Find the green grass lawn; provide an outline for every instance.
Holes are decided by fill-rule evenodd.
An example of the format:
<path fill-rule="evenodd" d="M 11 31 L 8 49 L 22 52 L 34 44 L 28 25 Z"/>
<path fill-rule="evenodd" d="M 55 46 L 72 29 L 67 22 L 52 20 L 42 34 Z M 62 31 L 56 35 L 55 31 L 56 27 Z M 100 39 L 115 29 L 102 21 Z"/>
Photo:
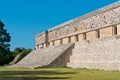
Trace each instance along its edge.
<path fill-rule="evenodd" d="M 17 68 L 10 68 L 0 67 L 0 80 L 120 80 L 120 71 L 104 71 L 94 70 L 82 69 L 78 69 L 62 68 L 49 68 L 33 69 Z"/>

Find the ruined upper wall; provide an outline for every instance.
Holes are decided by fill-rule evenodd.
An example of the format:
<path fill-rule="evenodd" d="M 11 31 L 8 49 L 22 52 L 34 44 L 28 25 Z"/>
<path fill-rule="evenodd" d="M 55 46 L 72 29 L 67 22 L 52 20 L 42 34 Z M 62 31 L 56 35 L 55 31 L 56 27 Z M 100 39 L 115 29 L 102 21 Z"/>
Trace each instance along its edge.
<path fill-rule="evenodd" d="M 76 18 L 72 20 L 69 21 L 57 26 L 52 28 L 48 30 L 49 40 L 50 41 L 54 40 L 68 36 L 75 34 L 81 33 L 83 32 L 90 31 L 90 30 L 104 27 L 119 23 L 120 23 L 120 1 L 119 1 L 117 2 L 116 2 L 110 5 L 97 10 L 85 15 L 78 18 Z"/>
<path fill-rule="evenodd" d="M 92 12 L 80 17 L 74 19 L 59 25 L 52 28 L 47 31 L 49 32 L 45 33 L 45 32 L 40 34 L 36 36 L 36 45 L 37 45 L 47 42 L 54 41 L 58 39 L 63 39 L 61 38 L 67 37 L 78 34 L 82 33 L 96 29 L 97 29 L 109 26 L 120 23 L 120 1 L 116 2 L 112 4 L 97 10 Z"/>
<path fill-rule="evenodd" d="M 42 43 L 45 43 L 46 41 L 46 32 L 46 31 L 39 34 L 36 35 L 36 45 L 38 45 Z"/>

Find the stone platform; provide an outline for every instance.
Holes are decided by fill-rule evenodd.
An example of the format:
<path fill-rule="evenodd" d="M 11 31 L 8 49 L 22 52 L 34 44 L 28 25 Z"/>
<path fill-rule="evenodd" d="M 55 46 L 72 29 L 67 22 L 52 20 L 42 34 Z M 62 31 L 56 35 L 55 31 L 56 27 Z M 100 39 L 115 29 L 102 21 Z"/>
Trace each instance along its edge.
<path fill-rule="evenodd" d="M 68 63 L 68 66 L 74 68 L 83 68 L 92 69 L 107 70 L 120 70 L 120 36 L 116 36 L 112 37 L 108 37 L 103 39 L 100 39 L 92 41 L 86 41 L 76 42 L 75 45 L 75 49 L 74 47 L 73 52 L 71 56 L 70 57 L 70 63 Z"/>
<path fill-rule="evenodd" d="M 17 67 L 27 67 L 31 68 L 46 67 L 62 67 L 81 68 L 95 69 L 106 70 L 120 70 L 120 1 L 118 1 L 114 3 L 82 16 L 71 20 L 59 25 L 45 31 L 41 33 L 36 35 L 35 40 L 36 38 L 36 50 L 32 52 L 28 55 L 25 58 L 15 65 L 12 66 Z"/>
<path fill-rule="evenodd" d="M 69 58 L 66 57 L 69 57 L 71 55 L 71 51 L 73 47 L 73 44 L 68 44 L 59 46 L 45 48 L 43 49 L 35 50 L 30 53 L 20 61 L 16 64 L 14 65 L 9 66 L 12 67 L 22 67 L 31 68 L 46 67 L 64 67 L 66 66 L 68 61 L 69 61 Z"/>

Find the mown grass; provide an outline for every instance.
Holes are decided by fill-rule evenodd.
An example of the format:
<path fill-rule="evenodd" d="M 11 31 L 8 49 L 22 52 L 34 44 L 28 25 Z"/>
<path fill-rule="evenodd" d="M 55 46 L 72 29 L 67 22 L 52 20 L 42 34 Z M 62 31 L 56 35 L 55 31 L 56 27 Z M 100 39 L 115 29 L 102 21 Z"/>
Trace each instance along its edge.
<path fill-rule="evenodd" d="M 18 68 L 10 68 L 0 67 L 0 80 L 120 80 L 120 71 L 106 71 L 94 70 L 82 69 L 78 69 L 62 68 L 46 68 L 34 69 Z"/>

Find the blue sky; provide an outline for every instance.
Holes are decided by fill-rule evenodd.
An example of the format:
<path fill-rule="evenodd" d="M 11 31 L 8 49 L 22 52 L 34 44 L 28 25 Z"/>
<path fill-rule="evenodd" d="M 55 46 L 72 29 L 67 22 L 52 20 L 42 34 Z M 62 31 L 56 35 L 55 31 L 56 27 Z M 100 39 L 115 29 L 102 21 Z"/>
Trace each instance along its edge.
<path fill-rule="evenodd" d="M 69 20 L 80 16 L 97 9 L 105 6 L 112 3 L 118 1 L 116 0 L 0 0 L 0 18 L 4 23 L 6 25 L 5 27 L 8 31 L 12 37 L 11 40 L 11 50 L 12 50 L 16 47 L 21 47 L 30 48 L 34 49 L 35 47 L 35 35 L 50 28 L 62 23 Z"/>

